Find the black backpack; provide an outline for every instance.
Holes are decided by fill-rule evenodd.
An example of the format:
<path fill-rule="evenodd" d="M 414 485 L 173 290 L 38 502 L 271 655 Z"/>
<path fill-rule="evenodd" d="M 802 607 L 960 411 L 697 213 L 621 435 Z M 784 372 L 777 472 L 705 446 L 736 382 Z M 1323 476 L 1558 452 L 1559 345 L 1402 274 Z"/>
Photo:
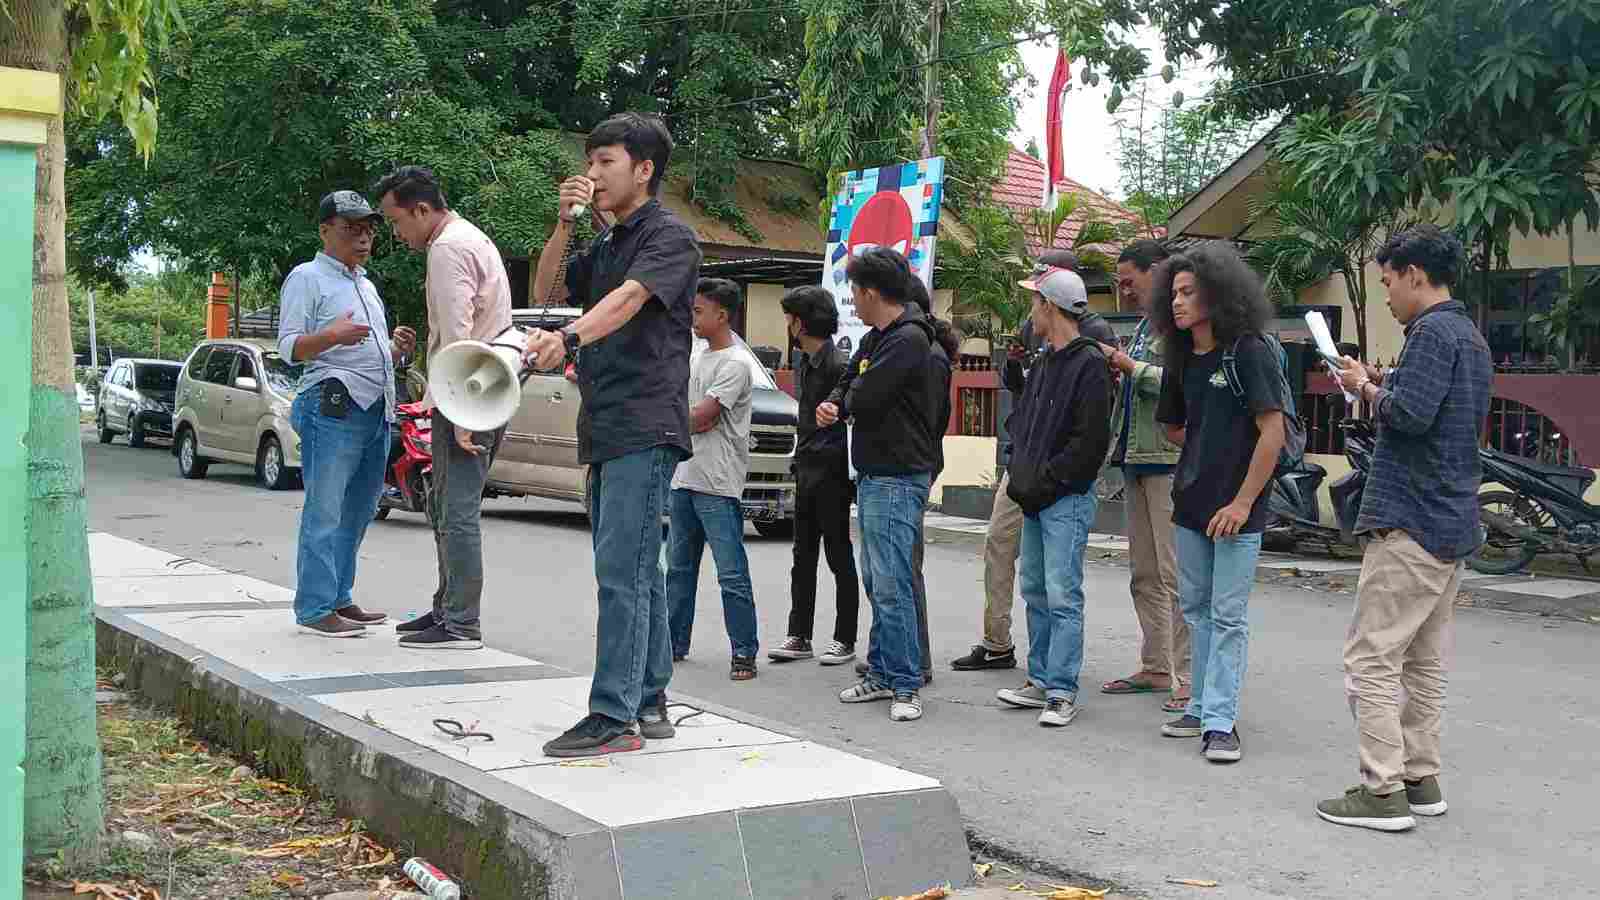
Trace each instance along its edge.
<path fill-rule="evenodd" d="M 1299 467 L 1304 457 L 1306 446 L 1306 436 L 1303 424 L 1296 413 L 1296 406 L 1287 375 L 1287 356 L 1281 344 L 1275 337 L 1264 334 L 1254 335 L 1265 342 L 1270 350 L 1275 352 L 1279 363 L 1280 386 L 1287 405 L 1284 411 L 1285 440 L 1280 452 L 1275 474 L 1291 471 Z M 1239 338 L 1225 351 L 1222 361 L 1222 371 L 1235 396 L 1242 404 L 1246 404 L 1245 389 L 1235 367 L 1239 341 L 1252 336 L 1244 335 Z"/>

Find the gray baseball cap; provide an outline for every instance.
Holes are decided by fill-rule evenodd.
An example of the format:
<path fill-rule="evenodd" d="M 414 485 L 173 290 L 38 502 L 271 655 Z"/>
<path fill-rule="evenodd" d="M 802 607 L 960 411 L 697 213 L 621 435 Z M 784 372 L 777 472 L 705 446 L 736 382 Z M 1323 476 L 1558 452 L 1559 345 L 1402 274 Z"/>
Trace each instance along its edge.
<path fill-rule="evenodd" d="M 1017 282 L 1022 288 L 1039 294 L 1075 319 L 1081 318 L 1089 312 L 1086 286 L 1079 275 L 1067 269 L 1048 267 L 1034 277 Z"/>
<path fill-rule="evenodd" d="M 347 219 L 381 221 L 382 215 L 373 209 L 365 198 L 360 193 L 349 190 L 341 190 L 330 193 L 323 197 L 319 205 L 319 222 L 325 222 L 337 216 Z"/>

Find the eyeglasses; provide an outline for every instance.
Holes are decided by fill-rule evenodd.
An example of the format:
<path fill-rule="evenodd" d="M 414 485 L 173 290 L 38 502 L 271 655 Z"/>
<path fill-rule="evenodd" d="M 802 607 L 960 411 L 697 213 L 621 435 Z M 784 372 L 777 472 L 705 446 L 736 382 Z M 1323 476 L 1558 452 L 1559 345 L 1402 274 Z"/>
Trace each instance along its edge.
<path fill-rule="evenodd" d="M 354 239 L 362 237 L 372 237 L 375 232 L 374 226 L 368 223 L 356 223 L 342 222 L 336 225 L 337 230 L 346 237 Z"/>

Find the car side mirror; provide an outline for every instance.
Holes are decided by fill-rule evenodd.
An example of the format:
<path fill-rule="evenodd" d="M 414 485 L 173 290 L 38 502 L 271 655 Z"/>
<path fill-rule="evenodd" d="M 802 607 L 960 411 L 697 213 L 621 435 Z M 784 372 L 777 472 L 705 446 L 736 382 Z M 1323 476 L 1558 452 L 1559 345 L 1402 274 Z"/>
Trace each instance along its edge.
<path fill-rule="evenodd" d="M 253 392 L 259 390 L 259 384 L 255 378 L 242 376 L 235 379 L 234 386 L 239 389 Z"/>

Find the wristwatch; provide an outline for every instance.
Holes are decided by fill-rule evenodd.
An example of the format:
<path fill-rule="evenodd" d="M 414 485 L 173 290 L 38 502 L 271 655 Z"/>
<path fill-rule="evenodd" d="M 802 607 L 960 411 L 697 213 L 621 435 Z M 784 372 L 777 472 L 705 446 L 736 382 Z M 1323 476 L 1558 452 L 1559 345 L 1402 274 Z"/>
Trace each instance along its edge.
<path fill-rule="evenodd" d="M 566 352 L 570 354 L 577 352 L 580 346 L 580 337 L 574 328 L 569 326 L 562 329 L 563 343 Z"/>

